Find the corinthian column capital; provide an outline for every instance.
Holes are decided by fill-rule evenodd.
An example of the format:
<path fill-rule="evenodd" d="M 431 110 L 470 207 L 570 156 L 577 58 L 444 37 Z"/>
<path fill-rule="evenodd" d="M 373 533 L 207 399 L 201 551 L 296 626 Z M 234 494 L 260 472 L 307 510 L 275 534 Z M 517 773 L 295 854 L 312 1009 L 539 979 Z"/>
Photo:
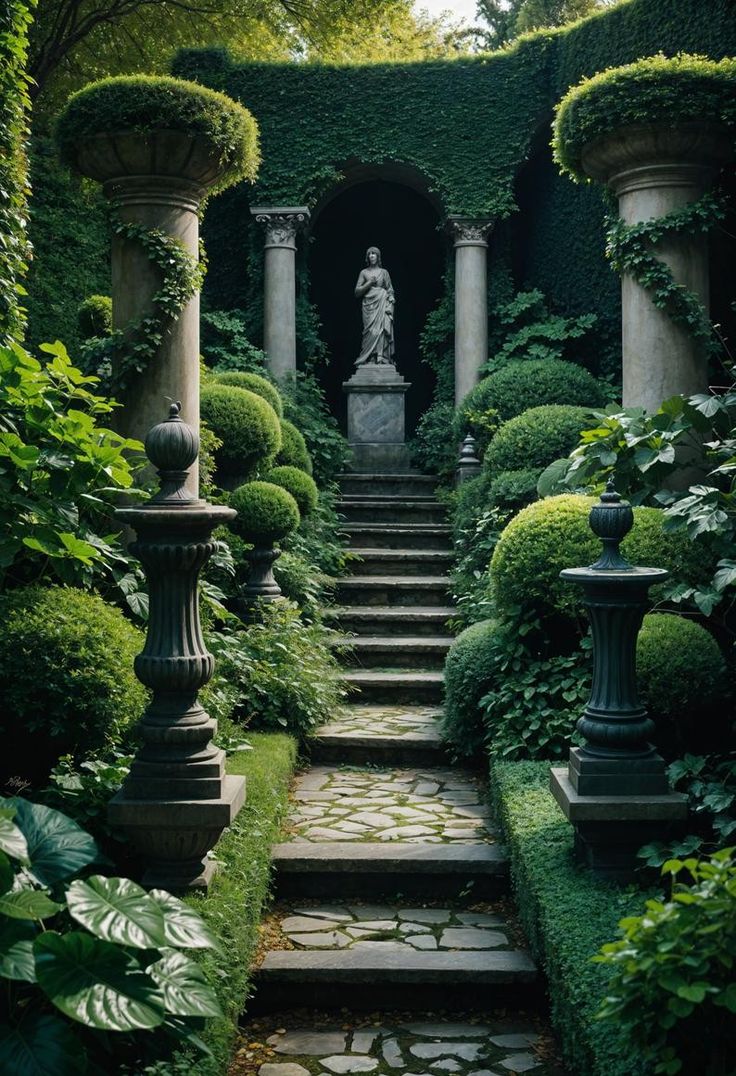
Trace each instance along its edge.
<path fill-rule="evenodd" d="M 251 207 L 251 213 L 257 222 L 266 225 L 266 248 L 275 247 L 290 249 L 296 249 L 296 232 L 309 221 L 310 217 L 309 209 L 304 206 L 300 207 Z"/>
<path fill-rule="evenodd" d="M 474 218 L 451 214 L 448 218 L 448 225 L 456 247 L 461 246 L 487 246 L 489 236 L 494 224 L 493 218 Z"/>

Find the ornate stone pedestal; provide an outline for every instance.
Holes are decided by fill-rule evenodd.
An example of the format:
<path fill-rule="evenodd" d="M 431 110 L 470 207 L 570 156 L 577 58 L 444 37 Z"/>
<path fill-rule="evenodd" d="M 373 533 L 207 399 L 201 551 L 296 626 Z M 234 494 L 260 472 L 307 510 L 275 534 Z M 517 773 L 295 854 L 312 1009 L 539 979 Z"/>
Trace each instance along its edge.
<path fill-rule="evenodd" d="M 373 364 L 362 365 L 342 387 L 348 396 L 348 440 L 352 453 L 351 469 L 358 472 L 401 473 L 410 471 L 411 466 L 408 448 L 405 442 L 405 394 L 410 387 L 393 364 Z"/>

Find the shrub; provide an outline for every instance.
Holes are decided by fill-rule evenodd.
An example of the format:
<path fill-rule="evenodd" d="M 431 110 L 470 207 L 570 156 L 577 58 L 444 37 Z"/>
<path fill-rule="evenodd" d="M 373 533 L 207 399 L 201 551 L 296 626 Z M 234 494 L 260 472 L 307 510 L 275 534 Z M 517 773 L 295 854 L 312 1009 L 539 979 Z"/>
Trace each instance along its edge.
<path fill-rule="evenodd" d="M 238 512 L 238 516 L 230 525 L 236 534 L 255 545 L 273 545 L 299 526 L 300 518 L 298 506 L 293 496 L 286 489 L 272 483 L 263 481 L 253 481 L 240 486 L 231 495 L 229 500 L 230 506 Z"/>
<path fill-rule="evenodd" d="M 632 1047 L 651 1063 L 656 1074 L 694 1076 L 701 1073 L 726 1076 L 733 1071 L 736 989 L 732 971 L 736 963 L 736 864 L 732 848 L 718 852 L 706 862 L 671 860 L 664 865 L 662 872 L 673 876 L 673 892 L 670 902 L 647 900 L 644 915 L 627 917 L 619 923 L 623 938 L 603 946 L 597 960 L 613 969 L 608 992 L 599 1015 L 627 1033 Z M 691 884 L 675 881 L 684 875 L 690 875 Z"/>
<path fill-rule="evenodd" d="M 108 336 L 112 333 L 113 324 L 112 305 L 112 300 L 109 296 L 101 295 L 90 295 L 79 305 L 77 315 L 78 330 L 80 338 L 85 341 L 94 338 Z"/>
<path fill-rule="evenodd" d="M 659 125 L 670 127 L 680 122 L 721 121 L 732 126 L 736 123 L 736 60 L 729 58 L 716 62 L 700 56 L 679 55 L 672 58 L 656 55 L 625 66 L 602 71 L 571 88 L 558 104 L 555 115 L 553 146 L 555 159 L 564 171 L 577 179 L 587 178 L 582 166 L 582 152 L 585 146 L 624 126 Z"/>
<path fill-rule="evenodd" d="M 423 473 L 445 477 L 452 475 L 456 467 L 459 453 L 458 446 L 468 430 L 448 440 L 447 429 L 454 428 L 455 410 L 451 403 L 438 400 L 420 417 L 415 434 L 409 443 L 412 460 Z"/>
<path fill-rule="evenodd" d="M 215 368 L 214 373 L 216 381 L 221 384 L 232 385 L 248 390 L 265 399 L 272 407 L 280 419 L 283 417 L 283 403 L 279 390 L 264 377 L 256 373 L 241 371 L 227 371 L 221 372 Z"/>
<path fill-rule="evenodd" d="M 442 729 L 443 738 L 449 741 L 458 755 L 471 757 L 482 748 L 485 736 L 479 701 L 487 691 L 497 674 L 497 660 L 493 642 L 497 626 L 494 620 L 485 620 L 470 626 L 460 633 L 451 646 L 446 659 L 444 674 L 445 682 L 445 702 Z"/>
<path fill-rule="evenodd" d="M 273 458 L 281 446 L 281 436 L 278 416 L 270 405 L 260 396 L 248 390 L 229 385 L 204 384 L 201 391 L 200 408 L 201 416 L 221 443 L 215 452 L 216 467 L 226 473 L 248 476 L 259 465 Z"/>
<path fill-rule="evenodd" d="M 292 466 L 280 466 L 270 469 L 264 477 L 269 482 L 279 486 L 291 493 L 297 503 L 301 517 L 305 517 L 312 513 L 317 505 L 319 493 L 317 486 L 313 479 L 304 471 Z"/>
<path fill-rule="evenodd" d="M 290 379 L 280 387 L 284 400 L 284 417 L 301 432 L 308 455 L 305 467 L 292 459 L 279 459 L 279 463 L 295 465 L 313 475 L 321 490 L 344 470 L 348 452 L 347 440 L 340 432 L 337 422 L 326 404 L 322 390 L 314 376 L 298 371 L 295 379 Z M 297 454 L 303 459 L 303 453 L 300 446 Z"/>
<path fill-rule="evenodd" d="M 501 426 L 486 452 L 484 464 L 494 474 L 499 472 L 537 469 L 541 470 L 560 457 L 565 456 L 578 444 L 580 432 L 589 422 L 589 413 L 585 408 L 569 405 L 554 404 L 536 407 L 524 412 Z"/>
<path fill-rule="evenodd" d="M 499 509 L 507 511 L 516 511 L 537 499 L 537 484 L 540 472 L 538 470 L 522 469 L 501 472 L 493 477 L 489 489 L 489 498 Z"/>
<path fill-rule="evenodd" d="M 524 359 L 511 362 L 479 383 L 484 388 L 477 396 L 483 403 L 483 409 L 495 411 L 503 423 L 531 408 L 551 404 L 564 404 L 588 407 L 602 406 L 605 398 L 600 383 L 582 366 L 559 359 Z"/>
<path fill-rule="evenodd" d="M 180 131 L 205 139 L 219 158 L 220 177 L 211 189 L 216 192 L 242 179 L 254 180 L 259 166 L 258 129 L 255 119 L 245 108 L 225 95 L 195 83 L 169 77 L 149 75 L 132 75 L 107 78 L 90 84 L 70 97 L 57 123 L 56 137 L 62 161 L 77 171 L 80 144 L 104 134 L 127 132 Z"/>
<path fill-rule="evenodd" d="M 214 309 L 201 311 L 201 350 L 207 365 L 218 372 L 233 371 L 253 372 L 263 375 L 267 367 L 267 358 L 264 352 L 253 345 L 248 338 L 246 317 L 243 311 Z"/>
<path fill-rule="evenodd" d="M 291 421 L 283 418 L 281 425 L 282 446 L 277 455 L 276 460 L 277 465 L 294 467 L 311 475 L 313 470 L 311 461 L 304 437 Z"/>
<path fill-rule="evenodd" d="M 484 378 L 474 386 L 455 410 L 451 428 L 452 446 L 458 446 L 469 432 L 475 438 L 477 452 L 482 456 L 500 424 L 498 413 L 489 401 L 488 378 Z M 443 416 L 440 411 L 437 416 L 440 423 Z M 435 437 L 438 432 L 435 426 Z"/>
<path fill-rule="evenodd" d="M 5 760 L 14 772 L 35 779 L 46 776 L 53 763 L 62 755 L 70 753 L 78 756 L 128 741 L 131 728 L 143 712 L 148 694 L 133 673 L 133 661 L 144 645 L 141 633 L 126 620 L 120 611 L 93 594 L 58 586 L 48 587 L 34 586 L 12 591 L 0 597 L 0 694 L 4 698 L 0 723 L 1 735 L 14 744 L 13 757 Z"/>
<path fill-rule="evenodd" d="M 595 499 L 577 495 L 564 494 L 537 502 L 523 509 L 505 528 L 495 549 L 490 565 L 491 591 L 499 612 L 511 613 L 518 607 L 547 615 L 558 614 L 575 617 L 582 613 L 580 588 L 560 580 L 559 573 L 565 568 L 592 564 L 600 556 L 601 544 L 589 528 L 588 516 Z M 708 563 L 703 563 L 702 552 L 682 533 L 665 533 L 663 529 L 664 513 L 659 508 L 634 507 L 634 526 L 621 545 L 622 553 L 635 565 L 667 568 L 672 573 L 672 581 L 692 582 L 708 571 Z"/>
<path fill-rule="evenodd" d="M 680 737 L 680 747 L 696 747 L 701 745 L 687 743 L 687 734 L 698 720 L 712 715 L 724 696 L 726 685 L 726 665 L 717 642 L 706 628 L 692 620 L 679 615 L 655 614 L 645 616 L 637 644 L 637 674 L 640 693 L 652 717 L 658 720 L 658 739 L 664 736 L 671 740 L 673 733 Z"/>

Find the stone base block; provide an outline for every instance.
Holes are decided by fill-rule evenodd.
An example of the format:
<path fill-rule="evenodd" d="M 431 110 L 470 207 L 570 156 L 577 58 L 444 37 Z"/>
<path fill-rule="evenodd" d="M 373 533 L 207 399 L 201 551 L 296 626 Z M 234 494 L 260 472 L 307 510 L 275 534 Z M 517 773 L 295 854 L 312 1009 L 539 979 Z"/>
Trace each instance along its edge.
<path fill-rule="evenodd" d="M 349 465 L 351 471 L 359 473 L 384 473 L 405 474 L 410 472 L 412 468 L 410 455 L 408 447 L 403 443 L 369 443 L 357 444 L 350 444 L 351 454 Z"/>
<path fill-rule="evenodd" d="M 669 793 L 669 786 L 664 759 L 653 750 L 649 756 L 639 759 L 623 760 L 590 757 L 582 748 L 570 748 L 568 774 L 572 787 L 581 796 L 661 796 Z"/>
<path fill-rule="evenodd" d="M 405 394 L 410 387 L 393 365 L 382 365 L 372 364 L 360 368 L 342 387 L 348 396 L 348 441 L 351 446 L 380 444 L 393 445 L 403 445 L 405 438 Z"/>
<path fill-rule="evenodd" d="M 617 881 L 631 881 L 641 864 L 636 855 L 642 846 L 654 840 L 663 840 L 673 836 L 688 816 L 687 797 L 681 793 L 614 795 L 582 795 L 575 790 L 567 768 L 552 768 L 550 784 L 551 791 L 566 817 L 575 827 L 575 856 L 601 876 Z"/>

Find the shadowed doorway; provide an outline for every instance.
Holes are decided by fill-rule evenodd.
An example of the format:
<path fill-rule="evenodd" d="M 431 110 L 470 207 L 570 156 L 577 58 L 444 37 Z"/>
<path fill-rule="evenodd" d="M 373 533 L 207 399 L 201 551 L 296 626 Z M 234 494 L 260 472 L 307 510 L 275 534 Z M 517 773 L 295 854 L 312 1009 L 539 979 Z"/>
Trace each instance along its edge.
<path fill-rule="evenodd" d="M 439 215 L 428 199 L 404 184 L 372 179 L 339 192 L 320 212 L 313 227 L 309 258 L 310 264 L 311 297 L 316 306 L 322 325 L 321 335 L 327 345 L 330 358 L 328 367 L 321 367 L 319 373 L 330 407 L 344 430 L 346 423 L 346 400 L 341 384 L 353 374 L 355 357 L 359 354 L 362 330 L 360 301 L 354 297 L 354 289 L 368 246 L 379 246 L 384 266 L 390 273 L 396 297 L 395 329 L 396 363 L 399 371 L 412 386 L 406 396 L 406 437 L 412 436 L 418 419 L 431 404 L 435 376 L 427 365 L 420 362 L 419 341 L 427 316 L 440 298 L 445 260 L 445 243 L 437 228 Z"/>

